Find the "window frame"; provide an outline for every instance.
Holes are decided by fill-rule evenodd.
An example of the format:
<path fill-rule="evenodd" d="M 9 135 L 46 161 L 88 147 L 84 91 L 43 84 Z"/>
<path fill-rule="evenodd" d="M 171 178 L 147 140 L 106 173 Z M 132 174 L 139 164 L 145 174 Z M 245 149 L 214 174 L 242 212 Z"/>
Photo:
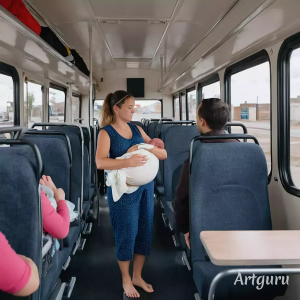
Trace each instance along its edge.
<path fill-rule="evenodd" d="M 224 75 L 225 101 L 231 108 L 231 76 L 238 73 L 254 67 L 267 62 L 269 63 L 270 77 L 270 143 L 271 169 L 268 175 L 268 183 L 270 183 L 272 176 L 273 165 L 272 150 L 272 93 L 272 78 L 271 65 L 270 58 L 268 52 L 264 49 L 234 64 L 227 67 Z M 231 119 L 231 113 L 230 115 L 230 121 Z"/>
<path fill-rule="evenodd" d="M 66 107 L 67 97 L 67 88 L 52 82 L 49 85 L 49 89 L 51 88 L 62 91 L 65 93 L 65 97 L 64 110 L 64 123 L 66 123 L 66 109 L 67 105 Z M 50 111 L 48 108 L 48 122 L 50 122 Z M 49 107 L 49 102 L 48 105 Z"/>
<path fill-rule="evenodd" d="M 214 73 L 206 77 L 198 83 L 197 92 L 197 106 L 199 106 L 203 99 L 202 96 L 202 91 L 203 87 L 204 87 L 211 84 L 215 83 L 219 81 L 220 83 L 220 88 L 221 90 L 221 85 L 220 78 L 218 73 Z"/>
<path fill-rule="evenodd" d="M 3 62 L 0 62 L 0 74 L 6 75 L 11 77 L 13 82 L 13 87 L 14 107 L 14 126 L 19 126 L 20 124 L 20 80 L 18 72 L 16 68 Z"/>
<path fill-rule="evenodd" d="M 180 110 L 180 120 L 182 120 L 183 111 L 182 110 L 182 97 L 184 94 L 185 98 L 186 101 L 186 90 L 182 90 L 184 91 L 180 91 L 179 96 L 179 100 L 180 108 L 179 106 Z M 186 102 L 186 121 L 187 119 L 187 100 Z"/>
<path fill-rule="evenodd" d="M 278 94 L 278 99 L 277 103 L 278 107 L 278 145 L 277 143 L 278 151 L 278 169 L 281 182 L 284 188 L 288 193 L 300 198 L 300 188 L 294 185 L 290 169 L 290 62 L 293 51 L 300 48 L 300 33 L 298 33 L 286 39 L 281 46 L 278 56 L 278 68 L 277 66 L 278 82 L 277 88 Z"/>

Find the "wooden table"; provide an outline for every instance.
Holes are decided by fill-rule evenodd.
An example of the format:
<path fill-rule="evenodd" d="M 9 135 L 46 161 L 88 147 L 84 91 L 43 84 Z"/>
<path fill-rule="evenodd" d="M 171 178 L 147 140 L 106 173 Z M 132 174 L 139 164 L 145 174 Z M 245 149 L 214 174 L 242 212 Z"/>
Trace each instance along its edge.
<path fill-rule="evenodd" d="M 270 265 L 300 265 L 300 230 L 295 230 L 275 231 L 201 231 L 200 238 L 211 260 L 215 265 L 238 266 L 253 265 L 257 266 Z M 229 269 L 218 274 L 212 281 L 209 292 L 208 300 L 213 300 L 218 282 L 223 278 L 232 275 L 239 275 L 237 274 L 249 275 L 253 274 L 260 275 L 300 274 L 300 268 L 262 268 L 248 269 L 242 268 L 240 269 Z"/>
<path fill-rule="evenodd" d="M 234 266 L 239 265 L 300 265 L 300 230 L 293 230 L 279 231 L 274 230 L 270 231 L 201 231 L 200 238 L 212 262 L 216 265 Z"/>

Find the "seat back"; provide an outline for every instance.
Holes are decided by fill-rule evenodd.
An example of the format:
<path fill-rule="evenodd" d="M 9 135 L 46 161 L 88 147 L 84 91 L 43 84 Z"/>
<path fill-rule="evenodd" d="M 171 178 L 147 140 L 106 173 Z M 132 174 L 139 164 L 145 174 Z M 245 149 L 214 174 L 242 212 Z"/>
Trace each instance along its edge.
<path fill-rule="evenodd" d="M 59 132 L 51 132 L 46 130 L 42 130 L 36 131 L 28 130 L 21 138 L 31 141 L 38 146 L 43 162 L 44 166 L 44 175 L 52 176 L 51 177 L 53 181 L 56 186 L 64 190 L 66 199 L 69 200 L 71 197 L 71 179 L 72 157 L 72 151 L 70 141 L 68 137 L 65 133 Z"/>
<path fill-rule="evenodd" d="M 96 143 L 96 135 L 95 128 L 91 126 L 90 125 L 91 139 L 91 183 L 95 184 L 96 182 L 96 168 L 95 155 L 96 151 L 95 147 Z"/>
<path fill-rule="evenodd" d="M 80 204 L 82 207 L 83 195 L 83 182 L 84 176 L 83 172 L 84 168 L 84 149 L 85 149 L 84 145 L 83 134 L 80 125 L 74 126 L 66 126 L 63 125 L 59 126 L 49 126 L 48 130 L 55 131 L 60 131 L 66 133 L 70 140 L 72 152 L 72 159 L 71 190 L 72 188 L 71 197 L 71 202 L 75 204 L 77 211 L 78 205 L 78 199 L 80 200 Z"/>
<path fill-rule="evenodd" d="M 18 145 L 13 147 L 0 147 L 0 180 L 1 184 L 0 197 L 0 230 L 5 236 L 11 246 L 18 254 L 26 256 L 32 259 L 37 266 L 40 274 L 42 269 L 42 219 L 39 189 L 38 186 L 39 176 L 41 176 L 41 161 L 38 149 L 34 146 L 24 145 Z M 32 295 L 24 299 L 39 300 L 40 289 Z M 16 297 L 0 292 L 0 299 L 16 299 Z M 6 143 L 10 143 L 11 140 L 0 141 L 0 144 Z M 21 141 L 14 141 L 15 144 Z"/>
<path fill-rule="evenodd" d="M 150 123 L 148 126 L 148 136 L 152 139 L 156 137 L 155 134 L 155 129 L 158 123 L 158 122 L 155 121 L 155 122 Z"/>
<path fill-rule="evenodd" d="M 132 121 L 129 123 L 136 125 L 136 126 L 140 126 L 142 129 L 143 125 L 142 122 L 138 121 Z"/>
<path fill-rule="evenodd" d="M 165 148 L 168 154 L 167 159 L 163 161 L 163 163 L 161 171 L 163 179 L 165 193 L 165 197 L 167 201 L 172 201 L 174 196 L 172 190 L 172 186 L 177 185 L 178 177 L 178 170 L 181 171 L 184 161 L 188 159 L 190 142 L 195 136 L 199 135 L 199 133 L 196 126 L 181 126 L 175 125 L 167 128 L 163 140 L 165 144 Z"/>
<path fill-rule="evenodd" d="M 251 143 L 202 143 L 196 141 L 191 144 L 193 153 L 192 158 L 190 180 L 190 230 L 192 262 L 199 260 L 205 260 L 205 252 L 199 236 L 200 232 L 206 230 L 271 230 L 271 221 L 268 194 L 268 174 L 265 156 L 259 145 Z"/>

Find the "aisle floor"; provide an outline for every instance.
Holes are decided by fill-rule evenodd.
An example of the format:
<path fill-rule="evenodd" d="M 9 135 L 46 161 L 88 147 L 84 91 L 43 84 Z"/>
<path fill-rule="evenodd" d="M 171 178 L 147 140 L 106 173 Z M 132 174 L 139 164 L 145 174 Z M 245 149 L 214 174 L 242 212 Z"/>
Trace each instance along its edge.
<path fill-rule="evenodd" d="M 106 199 L 102 197 L 100 203 L 101 208 L 100 219 L 100 227 L 94 224 L 92 232 L 87 238 L 85 247 L 82 252 L 78 252 L 72 258 L 69 268 L 63 274 L 63 279 L 73 276 L 77 277 L 75 286 L 70 300 L 114 300 L 123 299 L 123 293 L 121 277 L 116 258 L 113 232 L 111 226 L 109 216 L 109 211 Z M 146 259 L 143 275 L 144 280 L 154 285 L 154 294 L 148 294 L 140 289 L 138 289 L 141 295 L 141 300 L 151 299 L 160 300 L 193 300 L 196 289 L 192 277 L 192 272 L 188 271 L 187 267 L 183 265 L 181 253 L 179 249 L 174 247 L 170 231 L 169 229 L 165 227 L 161 217 L 161 210 L 156 200 L 155 203 L 154 227 L 153 236 L 153 243 L 151 256 Z"/>

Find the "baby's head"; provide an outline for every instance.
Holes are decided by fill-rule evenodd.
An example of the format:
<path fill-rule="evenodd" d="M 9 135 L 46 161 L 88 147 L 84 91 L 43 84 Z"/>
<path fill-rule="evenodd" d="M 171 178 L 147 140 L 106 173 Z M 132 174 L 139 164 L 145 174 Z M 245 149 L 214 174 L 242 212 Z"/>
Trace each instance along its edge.
<path fill-rule="evenodd" d="M 151 139 L 148 144 L 153 145 L 159 148 L 164 149 L 164 143 L 161 139 L 157 138 L 153 138 L 155 139 Z"/>

